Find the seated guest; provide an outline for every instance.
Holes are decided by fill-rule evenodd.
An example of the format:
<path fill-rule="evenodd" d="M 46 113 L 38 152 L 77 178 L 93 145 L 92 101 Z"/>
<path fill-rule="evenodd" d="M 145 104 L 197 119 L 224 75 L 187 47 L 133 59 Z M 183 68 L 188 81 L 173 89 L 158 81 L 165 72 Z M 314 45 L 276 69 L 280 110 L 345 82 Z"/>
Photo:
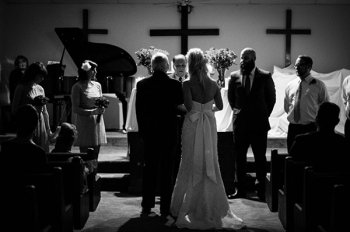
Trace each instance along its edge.
<path fill-rule="evenodd" d="M 55 146 L 51 153 L 71 153 L 71 151 L 78 134 L 78 132 L 75 125 L 67 122 L 63 122 L 60 127 L 59 130 L 58 136 L 56 140 Z M 97 163 L 98 163 L 96 159 L 92 159 L 94 160 L 90 160 L 84 161 L 85 169 L 85 174 L 88 174 L 93 172 L 97 167 Z M 93 150 L 93 148 L 88 148 L 88 152 L 89 151 Z M 73 157 L 69 158 L 72 159 Z"/>
<path fill-rule="evenodd" d="M 28 172 L 37 171 L 44 167 L 47 163 L 47 159 L 46 154 L 43 148 L 35 144 L 33 140 L 34 133 L 37 127 L 39 119 L 38 113 L 35 107 L 29 104 L 26 104 L 19 107 L 15 112 L 15 123 L 17 131 L 16 133 L 16 137 L 7 141 L 3 142 L 1 145 L 1 150 L 2 156 L 9 164 L 16 164 L 16 168 L 15 172 Z"/>
<path fill-rule="evenodd" d="M 325 102 L 321 104 L 316 117 L 317 131 L 299 135 L 296 138 L 290 150 L 290 155 L 297 160 L 305 161 L 317 171 L 341 171 L 345 170 L 347 162 L 345 162 L 345 156 L 347 153 L 345 137 L 336 133 L 335 128 L 339 121 L 340 108 L 336 104 L 329 102 Z"/>
<path fill-rule="evenodd" d="M 71 123 L 63 122 L 60 127 L 58 136 L 56 140 L 55 147 L 51 152 L 53 153 L 56 152 L 71 152 L 72 147 L 77 137 L 77 130 L 74 124 L 69 124 Z"/>

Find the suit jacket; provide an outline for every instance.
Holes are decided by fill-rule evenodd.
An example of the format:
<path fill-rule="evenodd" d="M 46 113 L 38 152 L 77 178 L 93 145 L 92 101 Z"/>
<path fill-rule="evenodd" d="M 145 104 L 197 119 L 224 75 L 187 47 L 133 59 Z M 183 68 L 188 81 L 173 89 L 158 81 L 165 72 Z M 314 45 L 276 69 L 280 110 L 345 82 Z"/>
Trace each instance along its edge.
<path fill-rule="evenodd" d="M 347 161 L 349 148 L 347 146 L 345 138 L 341 135 L 335 133 L 325 134 L 317 131 L 296 136 L 295 140 L 290 150 L 290 155 L 296 160 L 304 161 L 309 165 L 313 166 L 316 171 L 330 171 L 349 172 L 348 162 Z"/>
<path fill-rule="evenodd" d="M 140 136 L 150 136 L 154 135 L 159 136 L 176 136 L 177 124 L 177 106 L 183 104 L 182 84 L 178 81 L 170 78 L 166 73 L 155 71 L 153 75 L 142 80 L 137 83 L 136 102 L 136 115 Z"/>
<path fill-rule="evenodd" d="M 242 81 L 243 77 L 239 70 L 231 73 L 231 77 L 228 86 L 228 99 L 231 109 L 239 109 L 239 112 L 234 110 L 233 121 L 233 131 L 237 133 L 249 131 L 260 132 L 266 132 L 271 128 L 268 119 L 273 109 L 276 99 L 275 87 L 270 73 L 266 71 L 256 68 L 255 70 L 253 82 L 249 95 L 246 94 Z"/>

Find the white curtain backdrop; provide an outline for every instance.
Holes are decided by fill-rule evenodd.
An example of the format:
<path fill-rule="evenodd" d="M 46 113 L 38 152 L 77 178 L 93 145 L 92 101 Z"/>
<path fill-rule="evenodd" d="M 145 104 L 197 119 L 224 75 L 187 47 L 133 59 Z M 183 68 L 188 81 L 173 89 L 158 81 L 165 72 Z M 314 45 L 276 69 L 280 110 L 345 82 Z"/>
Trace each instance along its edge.
<path fill-rule="evenodd" d="M 292 80 L 297 77 L 294 69 L 292 66 L 285 68 L 281 68 L 274 66 L 272 77 L 275 84 L 276 94 L 276 103 L 269 119 L 271 128 L 267 136 L 271 138 L 278 137 L 286 137 L 288 126 L 287 115 L 284 111 L 283 104 L 286 85 Z M 341 96 L 341 88 L 343 80 L 350 74 L 350 70 L 342 69 L 333 72 L 324 74 L 311 71 L 312 76 L 323 81 L 327 88 L 330 97 L 330 101 L 336 103 L 340 108 L 340 121 L 336 128 L 337 132 L 344 133 L 345 115 L 345 111 Z M 229 77 L 226 80 L 226 87 L 221 90 L 224 106 L 222 111 L 216 112 L 217 128 L 218 132 L 232 131 L 232 111 L 227 99 L 227 89 Z M 135 101 L 136 89 L 134 89 L 129 100 L 128 112 L 127 115 L 126 127 L 127 131 L 138 131 L 138 129 L 135 111 Z"/>

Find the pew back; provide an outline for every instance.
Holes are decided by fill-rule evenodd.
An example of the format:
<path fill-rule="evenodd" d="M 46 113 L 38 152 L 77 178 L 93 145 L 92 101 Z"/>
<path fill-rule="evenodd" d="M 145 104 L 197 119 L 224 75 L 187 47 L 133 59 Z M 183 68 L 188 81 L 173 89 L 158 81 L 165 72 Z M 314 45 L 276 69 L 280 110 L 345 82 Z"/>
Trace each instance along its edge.
<path fill-rule="evenodd" d="M 270 172 L 268 173 L 265 179 L 265 190 L 266 202 L 270 210 L 270 211 L 275 212 L 278 210 L 278 188 L 282 188 L 284 180 L 284 160 L 288 155 L 288 153 L 280 153 L 279 154 L 278 149 L 272 149 L 271 152 Z"/>
<path fill-rule="evenodd" d="M 83 228 L 89 216 L 89 198 L 87 185 L 87 181 L 84 169 L 84 165 L 82 160 L 79 156 L 75 156 L 70 159 L 65 161 L 49 161 L 49 165 L 53 167 L 59 166 L 58 167 L 62 168 L 63 172 L 64 185 L 65 191 L 65 202 L 72 203 L 73 207 L 74 228 L 79 229 Z"/>
<path fill-rule="evenodd" d="M 326 230 L 330 228 L 330 223 L 332 204 L 332 193 L 334 189 L 334 185 L 339 184 L 343 184 L 348 181 L 345 175 L 337 173 L 331 172 L 317 172 L 311 167 L 307 167 L 304 172 L 304 177 L 303 198 L 301 202 L 297 202 L 294 207 L 295 221 L 295 231 L 315 231 L 318 225 L 321 224 Z"/>
<path fill-rule="evenodd" d="M 51 225 L 53 231 L 73 231 L 73 215 L 72 206 L 64 203 L 64 193 L 63 176 L 62 169 L 57 167 L 52 168 L 48 168 L 47 170 L 32 174 L 28 174 L 23 177 L 26 184 L 35 186 L 35 191 L 37 202 L 37 208 L 38 216 L 39 228 L 43 228 L 47 227 Z M 36 204 L 34 201 L 33 204 Z"/>
<path fill-rule="evenodd" d="M 304 169 L 306 166 L 306 162 L 298 161 L 294 160 L 291 156 L 287 156 L 284 161 L 285 166 L 284 175 L 284 183 L 282 189 L 279 189 L 279 195 L 278 215 L 281 222 L 285 229 L 289 231 L 293 231 L 293 225 L 294 221 L 293 216 L 293 207 L 295 202 L 299 202 L 302 200 L 303 178 Z"/>
<path fill-rule="evenodd" d="M 87 153 L 74 153 L 60 152 L 48 153 L 48 160 L 51 162 L 60 162 L 72 159 L 72 157 L 79 156 L 84 162 L 85 167 L 88 169 L 87 176 L 87 183 L 89 195 L 89 209 L 91 212 L 95 211 L 100 201 L 101 197 L 101 177 L 100 179 L 97 173 L 97 164 L 98 166 L 97 158 L 97 154 L 92 150 L 94 149 L 89 149 Z"/>

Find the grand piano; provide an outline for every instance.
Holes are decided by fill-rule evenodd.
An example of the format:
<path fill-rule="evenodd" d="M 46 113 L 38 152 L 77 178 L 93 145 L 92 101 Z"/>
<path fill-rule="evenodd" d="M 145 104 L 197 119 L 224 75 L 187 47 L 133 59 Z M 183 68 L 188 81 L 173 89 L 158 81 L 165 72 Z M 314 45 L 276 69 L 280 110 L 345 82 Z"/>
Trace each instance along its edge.
<path fill-rule="evenodd" d="M 77 66 L 78 69 L 84 60 L 92 60 L 98 64 L 97 80 L 102 84 L 103 92 L 115 92 L 115 88 L 120 92 L 125 92 L 124 86 L 116 86 L 113 88 L 111 87 L 115 85 L 110 85 L 109 81 L 119 78 L 124 82 L 130 81 L 131 77 L 137 72 L 136 64 L 134 60 L 130 55 L 130 54 L 121 48 L 113 45 L 101 43 L 95 43 L 86 41 L 85 36 L 82 29 L 78 28 L 55 28 L 56 33 L 62 42 L 64 46 Z"/>
<path fill-rule="evenodd" d="M 126 119 L 127 105 L 126 99 L 130 96 L 134 83 L 135 79 L 133 76 L 137 71 L 136 63 L 129 53 L 121 48 L 110 44 L 88 42 L 86 36 L 81 28 L 55 28 L 56 33 L 64 45 L 64 49 L 60 63 L 52 64 L 47 66 L 48 72 L 48 77 L 43 83 L 46 94 L 54 103 L 54 127 L 63 120 L 65 120 L 60 118 L 68 118 L 69 121 L 70 116 L 64 115 L 56 111 L 61 111 L 62 99 L 66 101 L 70 94 L 72 85 L 77 81 L 77 76 L 64 76 L 64 70 L 65 66 L 62 62 L 65 51 L 67 51 L 76 65 L 78 69 L 84 60 L 92 60 L 98 64 L 97 81 L 101 83 L 103 93 L 110 93 L 115 94 L 122 103 L 123 109 L 124 119 Z M 66 114 L 71 109 L 62 111 Z"/>

